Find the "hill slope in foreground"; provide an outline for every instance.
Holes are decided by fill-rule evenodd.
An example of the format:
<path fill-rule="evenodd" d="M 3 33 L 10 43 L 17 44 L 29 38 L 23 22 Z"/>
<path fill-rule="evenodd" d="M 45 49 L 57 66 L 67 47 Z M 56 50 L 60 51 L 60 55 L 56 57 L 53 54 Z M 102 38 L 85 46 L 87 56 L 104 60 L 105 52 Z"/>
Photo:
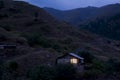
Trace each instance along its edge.
<path fill-rule="evenodd" d="M 69 25 L 68 24 L 59 22 L 50 15 L 45 11 L 41 8 L 37 7 L 25 2 L 19 1 L 14 1 L 13 3 L 13 7 L 9 8 L 2 7 L 0 10 L 0 44 L 2 45 L 7 44 L 12 45 L 16 45 L 18 49 L 13 52 L 7 51 L 9 52 L 1 51 L 1 57 L 3 57 L 5 61 L 16 61 L 22 66 L 20 67 L 24 67 L 23 69 L 27 68 L 28 69 L 32 67 L 41 64 L 39 63 L 46 64 L 54 64 L 56 58 L 62 54 L 66 53 L 67 52 L 73 52 L 79 49 L 79 50 L 83 50 L 92 52 L 95 56 L 101 59 L 108 59 L 109 57 L 113 57 L 117 59 L 119 59 L 120 55 L 120 42 L 104 38 L 101 37 L 94 34 L 92 34 L 86 31 L 80 30 Z"/>

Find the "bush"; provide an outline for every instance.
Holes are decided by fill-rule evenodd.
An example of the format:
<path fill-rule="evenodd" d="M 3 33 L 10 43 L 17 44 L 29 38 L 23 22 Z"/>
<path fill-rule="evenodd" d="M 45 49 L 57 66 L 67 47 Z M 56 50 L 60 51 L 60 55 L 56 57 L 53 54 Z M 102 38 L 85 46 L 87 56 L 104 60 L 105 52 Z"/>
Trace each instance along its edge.
<path fill-rule="evenodd" d="M 58 52 L 64 51 L 63 50 L 61 44 L 58 43 L 54 41 L 53 43 L 52 41 L 52 48 Z"/>
<path fill-rule="evenodd" d="M 12 13 L 10 14 L 16 14 L 21 12 L 21 10 L 20 9 L 10 8 L 7 10 Z"/>
<path fill-rule="evenodd" d="M 4 8 L 4 2 L 2 1 L 0 1 L 0 9 Z"/>
<path fill-rule="evenodd" d="M 7 68 L 10 72 L 16 71 L 18 68 L 18 63 L 13 61 L 14 62 L 9 62 Z"/>
<path fill-rule="evenodd" d="M 5 14 L 0 14 L 0 19 L 8 18 L 9 17 L 7 13 L 3 13 Z"/>
<path fill-rule="evenodd" d="M 6 31 L 11 31 L 12 29 L 12 27 L 8 25 L 4 25 L 0 27 L 4 28 Z"/>
<path fill-rule="evenodd" d="M 0 80 L 2 80 L 3 70 L 3 61 L 4 60 L 0 59 Z"/>
<path fill-rule="evenodd" d="M 56 70 L 56 80 L 71 80 L 75 79 L 76 71 L 76 69 L 71 65 L 57 65 Z"/>
<path fill-rule="evenodd" d="M 28 42 L 28 44 L 31 46 L 35 46 L 33 45 L 37 44 L 38 41 L 37 41 L 40 35 L 35 33 L 29 33 L 25 34 L 22 34 L 22 36 L 26 38 Z"/>
<path fill-rule="evenodd" d="M 7 63 L 4 65 L 4 69 L 3 78 L 2 76 L 3 80 L 16 80 L 18 76 L 18 70 L 17 72 L 18 67 L 18 63 L 13 61 Z"/>
<path fill-rule="evenodd" d="M 94 58 L 94 57 L 91 53 L 87 52 L 83 51 L 85 52 L 81 52 L 78 54 L 84 58 L 84 62 L 87 63 L 92 63 Z"/>
<path fill-rule="evenodd" d="M 96 80 L 96 79 L 101 73 L 102 72 L 96 69 L 91 69 L 93 70 L 89 70 L 85 72 L 84 71 L 83 78 L 90 80 Z"/>
<path fill-rule="evenodd" d="M 0 34 L 0 42 L 8 40 L 6 39 L 8 38 L 4 35 Z"/>
<path fill-rule="evenodd" d="M 38 19 L 39 13 L 37 12 L 35 12 L 34 15 L 35 18 L 34 21 L 38 21 Z"/>
<path fill-rule="evenodd" d="M 53 80 L 55 76 L 54 75 L 55 71 L 54 73 L 54 69 L 48 66 L 43 65 L 39 65 L 41 66 L 35 68 L 29 72 L 29 76 L 31 80 Z"/>
<path fill-rule="evenodd" d="M 116 72 L 120 73 L 120 62 L 119 61 L 115 63 L 115 68 Z"/>
<path fill-rule="evenodd" d="M 105 62 L 95 59 L 93 62 L 92 68 L 98 70 L 102 72 L 105 72 L 105 64 L 106 66 Z"/>
<path fill-rule="evenodd" d="M 37 41 L 37 45 L 38 44 L 45 48 L 48 48 L 52 46 L 52 41 L 44 37 L 39 37 Z"/>
<path fill-rule="evenodd" d="M 40 26 L 39 30 L 45 35 L 49 35 L 47 34 L 52 35 L 53 35 L 52 31 L 53 31 L 51 26 L 45 24 L 45 25 Z"/>
<path fill-rule="evenodd" d="M 107 74 L 111 75 L 115 73 L 120 73 L 120 62 L 118 62 L 118 61 L 113 59 L 109 59 L 106 63 L 105 70 Z"/>
<path fill-rule="evenodd" d="M 28 41 L 28 43 L 30 46 L 39 45 L 45 48 L 48 48 L 52 46 L 52 41 L 49 39 L 45 37 L 41 36 L 41 34 L 35 33 L 31 33 L 29 34 L 25 34 L 21 36 L 25 37 Z"/>

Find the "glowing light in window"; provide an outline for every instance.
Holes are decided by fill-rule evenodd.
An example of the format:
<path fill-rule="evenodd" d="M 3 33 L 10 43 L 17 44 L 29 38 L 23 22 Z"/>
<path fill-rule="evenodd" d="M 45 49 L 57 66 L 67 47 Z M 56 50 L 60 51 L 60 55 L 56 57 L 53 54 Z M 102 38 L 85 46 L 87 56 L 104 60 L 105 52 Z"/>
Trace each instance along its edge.
<path fill-rule="evenodd" d="M 78 59 L 73 58 L 69 61 L 71 62 L 69 63 L 76 64 L 78 63 Z"/>

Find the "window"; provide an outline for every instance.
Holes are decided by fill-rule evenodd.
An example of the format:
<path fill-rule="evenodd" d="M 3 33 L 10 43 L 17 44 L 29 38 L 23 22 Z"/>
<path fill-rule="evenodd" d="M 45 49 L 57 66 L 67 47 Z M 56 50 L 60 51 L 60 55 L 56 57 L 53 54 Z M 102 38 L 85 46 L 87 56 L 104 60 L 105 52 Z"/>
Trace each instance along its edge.
<path fill-rule="evenodd" d="M 78 59 L 74 58 L 73 57 L 70 61 L 71 64 L 77 64 L 78 63 Z"/>

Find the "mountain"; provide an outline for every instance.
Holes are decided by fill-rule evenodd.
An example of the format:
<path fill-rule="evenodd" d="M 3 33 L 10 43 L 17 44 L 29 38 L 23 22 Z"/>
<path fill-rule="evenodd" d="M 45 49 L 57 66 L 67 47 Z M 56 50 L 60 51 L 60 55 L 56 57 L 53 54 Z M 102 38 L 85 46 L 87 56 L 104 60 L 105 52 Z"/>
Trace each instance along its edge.
<path fill-rule="evenodd" d="M 120 40 L 120 36 L 119 38 L 120 32 L 120 27 L 119 29 L 120 23 L 120 4 L 112 4 L 110 5 L 104 6 L 99 8 L 93 7 L 81 8 L 65 11 L 61 11 L 61 12 L 57 10 L 51 11 L 52 9 L 45 8 L 45 10 L 49 12 L 51 14 L 58 19 L 68 22 L 74 25 L 76 25 L 83 29 L 89 30 L 91 32 L 101 35 L 101 36 L 117 40 Z M 57 12 L 58 12 L 57 15 L 53 14 Z M 57 17 L 58 13 L 59 15 L 59 17 Z M 62 17 L 61 15 L 62 13 Z"/>
<path fill-rule="evenodd" d="M 96 33 L 102 36 L 117 40 L 120 40 L 120 35 L 119 37 L 120 33 L 120 27 L 119 29 L 120 23 L 120 4 L 114 4 L 116 5 L 111 5 L 102 7 L 99 13 L 96 17 L 91 20 L 81 24 L 79 26 L 83 28 L 84 29 L 88 30 L 94 33 Z M 102 12 L 103 11 L 105 12 Z"/>
<path fill-rule="evenodd" d="M 98 8 L 96 7 L 89 7 L 91 6 L 84 8 L 80 8 L 76 9 L 63 11 L 54 9 L 52 8 L 43 8 L 53 16 L 57 18 L 56 19 L 60 20 L 61 21 L 65 21 L 70 23 L 74 25 L 77 25 L 81 22 L 85 20 L 90 18 L 91 17 L 95 15 Z"/>
<path fill-rule="evenodd" d="M 120 35 L 119 37 L 120 33 L 120 13 L 118 14 L 117 14 L 113 16 L 108 17 L 98 18 L 94 20 L 87 23 L 85 23 L 78 26 L 82 27 L 84 29 L 88 30 L 92 32 L 100 35 L 104 37 L 108 37 L 108 38 L 116 40 L 120 40 Z"/>
<path fill-rule="evenodd" d="M 18 47 L 13 51 L 9 50 L 1 50 L 0 54 L 0 58 L 2 57 L 5 63 L 13 62 L 17 62 L 20 70 L 17 71 L 21 74 L 18 75 L 26 75 L 30 69 L 35 67 L 41 64 L 44 65 L 48 65 L 50 66 L 55 64 L 56 58 L 64 54 L 71 52 L 82 51 L 86 51 L 91 53 L 99 59 L 102 60 L 107 60 L 112 57 L 119 60 L 120 54 L 120 41 L 113 40 L 105 38 L 102 37 L 84 30 L 79 29 L 63 22 L 60 22 L 53 17 L 43 9 L 25 2 L 21 1 L 13 1 L 12 4 L 10 2 L 11 7 L 7 7 L 2 6 L 0 9 L 0 46 L 3 45 L 14 45 Z M 18 80 L 22 80 L 23 76 Z M 7 6 L 8 5 L 9 6 L 9 4 L 5 5 Z M 26 80 L 28 79 L 23 79 Z"/>
<path fill-rule="evenodd" d="M 63 10 L 58 10 L 51 8 L 46 8 L 45 6 L 44 10 L 45 10 L 51 14 L 52 16 L 56 17 L 56 19 L 68 22 L 72 24 L 73 25 L 78 25 L 88 20 L 90 20 L 96 18 L 96 17 L 109 16 L 119 13 L 120 13 L 120 5 L 118 2 L 117 4 L 105 5 L 107 6 L 99 7 L 93 7 L 89 6 L 85 8 L 79 8 L 70 10 L 66 10 L 62 11 Z"/>
<path fill-rule="evenodd" d="M 113 54 L 115 58 L 117 58 L 119 54 L 118 54 L 120 50 L 119 49 L 119 41 L 116 41 L 105 38 L 102 38 L 102 37 L 95 34 L 93 34 L 84 30 L 79 29 L 72 26 L 68 24 L 61 22 L 58 21 L 53 17 L 41 8 L 37 7 L 25 2 L 21 1 L 13 1 L 11 7 L 2 7 L 0 10 L 0 30 L 1 44 L 14 44 L 23 47 L 27 47 L 25 51 L 29 52 L 24 54 L 25 55 L 28 55 L 30 50 L 33 53 L 35 53 L 33 49 L 41 48 L 37 51 L 44 51 L 44 49 L 49 52 L 49 50 L 52 50 L 56 52 L 56 53 L 60 53 L 73 52 L 77 50 L 77 49 L 82 50 L 84 50 L 92 52 L 98 55 L 101 55 L 98 53 L 102 53 L 107 57 L 108 55 L 106 54 L 112 54 L 110 55 L 109 56 L 113 56 Z M 14 54 L 14 56 L 6 56 L 8 60 L 9 59 L 18 56 L 18 54 Z M 19 57 L 20 56 L 23 56 L 23 54 L 19 53 Z M 103 47 L 102 46 L 108 47 L 106 49 Z M 20 50 L 22 49 L 21 47 Z M 114 55 L 113 53 L 114 50 Z"/>

